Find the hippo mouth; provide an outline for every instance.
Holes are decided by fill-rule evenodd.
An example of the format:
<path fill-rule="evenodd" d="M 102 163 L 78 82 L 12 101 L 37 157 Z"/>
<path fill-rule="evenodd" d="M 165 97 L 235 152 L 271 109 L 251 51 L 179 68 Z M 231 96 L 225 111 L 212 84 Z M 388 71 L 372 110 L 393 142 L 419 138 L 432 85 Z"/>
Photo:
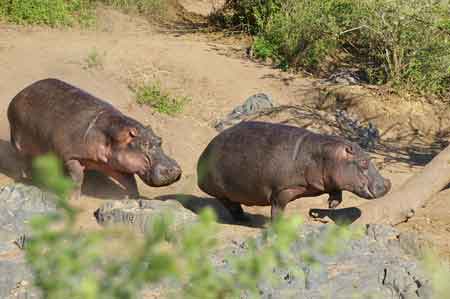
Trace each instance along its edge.
<path fill-rule="evenodd" d="M 366 186 L 361 186 L 358 190 L 354 190 L 357 192 L 353 192 L 357 195 L 362 198 L 370 200 L 373 199 L 377 198 L 376 197 L 369 187 L 368 185 L 364 185 Z"/>
<path fill-rule="evenodd" d="M 375 199 L 376 197 L 369 186 L 365 186 L 364 191 L 365 194 L 367 199 Z"/>
<path fill-rule="evenodd" d="M 141 174 L 138 174 L 141 179 L 148 185 L 152 187 L 162 187 L 167 186 L 180 180 L 182 172 L 179 167 L 172 167 L 168 168 L 160 166 L 157 166 L 149 171 Z"/>
<path fill-rule="evenodd" d="M 389 180 L 384 180 L 382 184 L 369 184 L 364 186 L 358 193 L 359 196 L 366 199 L 376 199 L 381 197 L 388 193 L 391 187 L 391 184 Z"/>

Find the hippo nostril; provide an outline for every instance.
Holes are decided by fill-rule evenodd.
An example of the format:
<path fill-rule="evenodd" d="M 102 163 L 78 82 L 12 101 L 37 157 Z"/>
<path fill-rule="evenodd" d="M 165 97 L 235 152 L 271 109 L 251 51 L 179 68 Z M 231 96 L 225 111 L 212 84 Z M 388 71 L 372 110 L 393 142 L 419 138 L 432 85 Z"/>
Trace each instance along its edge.
<path fill-rule="evenodd" d="M 179 167 L 174 167 L 169 170 L 169 176 L 175 179 L 175 180 L 179 180 L 181 176 L 182 171 L 181 170 Z"/>
<path fill-rule="evenodd" d="M 389 191 L 391 189 L 392 185 L 391 181 L 389 179 L 385 179 L 384 184 L 386 190 Z"/>

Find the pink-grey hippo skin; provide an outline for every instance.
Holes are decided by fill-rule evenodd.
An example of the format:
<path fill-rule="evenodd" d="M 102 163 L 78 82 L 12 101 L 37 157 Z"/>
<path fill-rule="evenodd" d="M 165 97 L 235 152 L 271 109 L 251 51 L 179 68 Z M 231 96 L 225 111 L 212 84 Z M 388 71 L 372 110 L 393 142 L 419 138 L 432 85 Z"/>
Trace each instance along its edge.
<path fill-rule="evenodd" d="M 271 206 L 271 218 L 281 215 L 289 202 L 302 197 L 311 197 L 329 193 L 329 208 L 334 209 L 341 203 L 343 189 L 366 199 L 375 199 L 384 195 L 391 189 L 391 182 L 381 176 L 371 161 L 369 156 L 358 145 L 340 137 L 316 134 L 305 129 L 287 125 L 250 121 L 245 121 L 223 131 L 212 140 L 200 156 L 197 167 L 199 188 L 204 192 L 220 200 L 233 216 L 235 220 L 242 221 L 249 220 L 243 211 L 241 204 L 248 206 Z"/>
<path fill-rule="evenodd" d="M 165 155 L 161 147 L 161 138 L 156 135 L 150 127 L 146 127 L 137 121 L 124 115 L 110 104 L 76 87 L 57 79 L 50 78 L 38 81 L 28 86 L 15 96 L 9 105 L 7 113 L 11 132 L 11 143 L 20 155 L 29 163 L 36 156 L 52 152 L 62 160 L 68 173 L 75 183 L 70 199 L 79 199 L 85 170 L 95 170 L 103 173 L 115 179 L 125 189 L 131 198 L 137 198 L 139 194 L 135 177 L 135 173 L 148 185 L 153 187 L 166 186 L 179 180 L 182 172 L 176 161 Z"/>

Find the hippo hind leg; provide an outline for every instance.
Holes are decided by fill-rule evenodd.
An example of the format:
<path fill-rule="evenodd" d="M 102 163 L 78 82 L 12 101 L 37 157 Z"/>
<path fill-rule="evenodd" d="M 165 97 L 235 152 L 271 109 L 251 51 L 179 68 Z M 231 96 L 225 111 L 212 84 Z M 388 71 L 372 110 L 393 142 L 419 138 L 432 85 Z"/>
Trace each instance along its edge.
<path fill-rule="evenodd" d="M 272 193 L 271 200 L 271 220 L 273 221 L 283 215 L 286 205 L 291 201 L 297 198 L 301 197 L 306 190 L 306 188 L 302 187 L 296 187 L 294 188 L 290 188 L 282 190 L 281 191 Z"/>
<path fill-rule="evenodd" d="M 16 155 L 18 167 L 17 180 L 32 180 L 32 162 L 33 158 L 31 154 L 27 154 L 23 149 L 19 141 L 21 139 L 17 135 L 13 126 L 11 126 L 10 138 L 10 142 L 13 148 Z"/>
<path fill-rule="evenodd" d="M 241 205 L 226 198 L 219 198 L 219 200 L 230 213 L 234 220 L 238 222 L 247 222 L 251 219 L 245 214 L 243 209 Z"/>

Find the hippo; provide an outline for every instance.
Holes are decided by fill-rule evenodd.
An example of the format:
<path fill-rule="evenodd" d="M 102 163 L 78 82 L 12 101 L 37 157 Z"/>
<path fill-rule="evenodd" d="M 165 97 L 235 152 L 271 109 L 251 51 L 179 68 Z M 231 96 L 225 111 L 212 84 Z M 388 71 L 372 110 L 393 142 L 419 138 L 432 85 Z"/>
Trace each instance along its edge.
<path fill-rule="evenodd" d="M 391 188 L 390 180 L 383 178 L 370 160 L 369 155 L 356 144 L 338 136 L 317 134 L 306 129 L 288 125 L 254 121 L 245 121 L 223 131 L 212 139 L 199 157 L 197 165 L 198 176 L 197 183 L 202 191 L 218 199 L 230 212 L 236 221 L 244 221 L 249 219 L 244 213 L 241 204 L 248 206 L 271 206 L 271 220 L 282 215 L 287 204 L 297 198 L 318 196 L 325 193 L 329 194 L 328 205 L 331 210 L 335 208 L 342 202 L 342 191 L 349 191 L 365 199 L 376 199 L 386 194 Z"/>
<path fill-rule="evenodd" d="M 11 144 L 28 165 L 25 169 L 25 175 L 30 169 L 31 161 L 34 157 L 48 153 L 52 153 L 62 160 L 65 169 L 75 183 L 69 199 L 80 199 L 85 170 L 95 170 L 115 179 L 127 192 L 127 197 L 134 198 L 139 197 L 135 173 L 148 185 L 154 187 L 167 186 L 179 180 L 182 173 L 181 169 L 177 162 L 165 154 L 161 147 L 162 139 L 153 132 L 150 126 L 145 126 L 136 120 L 126 116 L 110 104 L 78 88 L 58 79 L 48 78 L 33 83 L 22 90 L 10 102 L 7 112 L 10 128 Z"/>

